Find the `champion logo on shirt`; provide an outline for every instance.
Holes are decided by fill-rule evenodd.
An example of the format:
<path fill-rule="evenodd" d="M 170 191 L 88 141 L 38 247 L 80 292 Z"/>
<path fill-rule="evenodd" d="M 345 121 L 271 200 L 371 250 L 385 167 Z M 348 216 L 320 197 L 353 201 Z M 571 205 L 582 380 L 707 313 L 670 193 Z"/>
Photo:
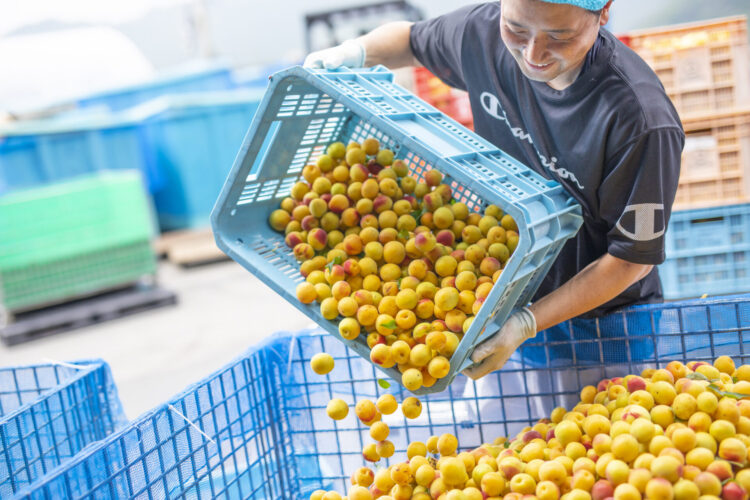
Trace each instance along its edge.
<path fill-rule="evenodd" d="M 663 227 L 663 219 L 664 205 L 655 203 L 644 203 L 626 206 L 621 217 L 616 224 L 617 229 L 624 235 L 634 241 L 649 241 L 661 237 L 665 232 L 665 228 L 657 229 L 657 225 L 660 221 Z M 628 225 L 632 230 L 627 229 L 623 225 Z M 634 213 L 632 217 L 628 215 L 630 212 Z"/>
<path fill-rule="evenodd" d="M 480 100 L 482 107 L 486 113 L 495 118 L 506 123 L 514 137 L 522 141 L 528 142 L 534 149 L 542 165 L 561 179 L 573 182 L 580 190 L 585 190 L 573 173 L 562 167 L 558 167 L 556 164 L 558 160 L 554 155 L 548 159 L 537 149 L 529 133 L 518 127 L 513 127 L 508 119 L 506 114 L 498 98 L 494 95 L 485 91 L 480 96 Z"/>

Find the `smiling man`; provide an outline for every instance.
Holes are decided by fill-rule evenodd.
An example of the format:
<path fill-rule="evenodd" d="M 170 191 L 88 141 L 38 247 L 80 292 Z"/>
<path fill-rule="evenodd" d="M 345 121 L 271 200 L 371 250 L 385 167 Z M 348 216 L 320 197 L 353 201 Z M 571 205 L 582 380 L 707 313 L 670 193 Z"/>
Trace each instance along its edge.
<path fill-rule="evenodd" d="M 423 65 L 451 86 L 468 91 L 477 133 L 547 178 L 560 182 L 583 207 L 584 224 L 576 237 L 568 241 L 540 287 L 532 304 L 513 314 L 497 333 L 478 347 L 471 358 L 478 364 L 465 373 L 475 379 L 502 367 L 519 345 L 540 331 L 577 316 L 596 317 L 626 305 L 662 301 L 662 290 L 656 266 L 664 260 L 664 236 L 677 186 L 684 135 L 679 118 L 656 75 L 643 60 L 602 27 L 608 20 L 611 0 L 504 0 L 465 7 L 443 16 L 413 24 L 405 22 L 389 23 L 362 37 L 308 56 L 304 64 L 309 67 L 358 67 L 382 64 L 394 68 L 416 64 Z"/>

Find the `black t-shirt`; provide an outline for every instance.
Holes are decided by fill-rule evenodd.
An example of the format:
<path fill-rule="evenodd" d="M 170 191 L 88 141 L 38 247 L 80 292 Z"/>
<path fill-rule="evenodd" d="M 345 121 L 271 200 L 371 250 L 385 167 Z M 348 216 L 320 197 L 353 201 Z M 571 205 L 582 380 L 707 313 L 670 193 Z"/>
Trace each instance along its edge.
<path fill-rule="evenodd" d="M 655 265 L 664 262 L 664 236 L 678 182 L 684 135 L 678 115 L 655 74 L 640 57 L 602 28 L 575 82 L 562 92 L 525 77 L 500 38 L 500 2 L 493 2 L 465 7 L 440 17 L 416 23 L 412 28 L 410 42 L 413 53 L 424 66 L 451 86 L 468 91 L 477 133 L 543 176 L 560 182 L 582 206 L 584 222 L 578 234 L 566 243 L 534 298 L 543 296 L 558 288 L 589 264 L 606 253 L 630 262 Z M 621 306 L 663 300 L 658 271 L 654 270 L 617 297 L 584 316 L 599 316 Z"/>

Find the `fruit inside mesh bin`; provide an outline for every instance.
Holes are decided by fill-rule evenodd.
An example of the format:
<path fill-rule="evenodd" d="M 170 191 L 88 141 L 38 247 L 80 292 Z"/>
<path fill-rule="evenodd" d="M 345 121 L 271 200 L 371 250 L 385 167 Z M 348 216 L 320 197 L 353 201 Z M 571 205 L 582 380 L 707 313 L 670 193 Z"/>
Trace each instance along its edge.
<path fill-rule="evenodd" d="M 269 216 L 302 178 L 304 167 L 317 162 L 332 143 L 362 143 L 367 139 L 376 139 L 380 148 L 392 151 L 394 159 L 403 161 L 408 167 L 408 174 L 418 182 L 425 181 L 431 170 L 440 171 L 455 203 L 464 203 L 470 212 L 483 212 L 494 204 L 515 221 L 519 237 L 517 249 L 504 266 L 499 278 L 451 357 L 449 373 L 431 386 L 413 390 L 416 394 L 442 391 L 461 370 L 472 363 L 469 358 L 474 346 L 492 334 L 513 309 L 529 301 L 564 242 L 576 232 L 580 224 L 580 209 L 557 183 L 545 179 L 392 82 L 392 74 L 381 69 L 366 71 L 317 72 L 293 67 L 274 76 L 212 215 L 212 221 L 218 245 L 290 302 L 363 357 L 370 360 L 370 350 L 364 334 L 348 340 L 339 333 L 338 323 L 325 318 L 317 303 L 303 304 L 297 299 L 296 288 L 305 279 L 300 273 L 300 263 L 285 241 L 285 235 L 269 226 Z M 401 374 L 395 366 L 388 368 L 375 366 L 394 380 L 401 381 Z"/>

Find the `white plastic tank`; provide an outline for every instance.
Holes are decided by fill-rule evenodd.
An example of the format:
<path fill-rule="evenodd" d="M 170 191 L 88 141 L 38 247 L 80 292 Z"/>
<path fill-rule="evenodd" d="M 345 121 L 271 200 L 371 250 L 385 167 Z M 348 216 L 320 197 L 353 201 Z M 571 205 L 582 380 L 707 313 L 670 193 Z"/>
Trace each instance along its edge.
<path fill-rule="evenodd" d="M 0 80 L 0 114 L 23 115 L 84 95 L 116 87 L 143 82 L 152 79 L 155 74 L 154 67 L 131 40 L 117 30 L 106 27 L 91 27 L 87 28 L 70 29 L 0 38 L 0 72 L 3 76 Z"/>

